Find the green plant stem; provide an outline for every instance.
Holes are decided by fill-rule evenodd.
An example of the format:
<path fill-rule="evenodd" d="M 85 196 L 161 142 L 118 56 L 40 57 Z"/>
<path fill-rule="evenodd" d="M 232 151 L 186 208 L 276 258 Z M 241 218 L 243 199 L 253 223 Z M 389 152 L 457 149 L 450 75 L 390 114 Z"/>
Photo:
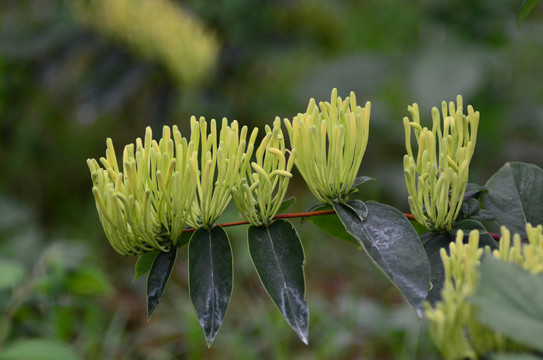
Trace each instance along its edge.
<path fill-rule="evenodd" d="M 336 214 L 335 210 L 320 210 L 322 211 L 317 211 L 297 213 L 283 214 L 276 215 L 273 219 L 301 218 L 304 217 L 316 216 Z M 217 226 L 226 227 L 250 224 L 245 220 L 241 221 L 231 222 L 219 224 Z M 499 240 L 501 236 L 498 234 L 492 233 L 488 232 L 495 240 Z M 414 215 L 405 213 L 403 215 L 410 220 L 415 220 Z M 183 230 L 183 232 L 192 232 L 196 230 L 193 228 Z"/>

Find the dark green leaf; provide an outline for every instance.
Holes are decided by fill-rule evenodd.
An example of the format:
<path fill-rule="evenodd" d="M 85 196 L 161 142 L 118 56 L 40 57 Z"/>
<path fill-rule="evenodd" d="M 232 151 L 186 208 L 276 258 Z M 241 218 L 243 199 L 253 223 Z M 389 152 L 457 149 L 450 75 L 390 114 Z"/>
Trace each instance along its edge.
<path fill-rule="evenodd" d="M 346 229 L 356 239 L 378 266 L 397 287 L 421 317 L 423 304 L 430 287 L 430 266 L 424 249 L 415 230 L 401 212 L 390 206 L 374 202 L 366 202 L 368 214 L 364 221 L 361 221 L 357 214 L 345 204 L 334 202 L 333 206 Z"/>
<path fill-rule="evenodd" d="M 467 235 L 473 230 L 478 230 L 480 234 L 485 234 L 488 232 L 487 231 L 483 224 L 476 220 L 470 219 L 465 219 L 467 220 L 462 220 L 454 224 L 454 226 L 450 231 L 451 234 L 456 234 L 458 230 L 462 230 L 465 235 Z"/>
<path fill-rule="evenodd" d="M 193 232 L 182 232 L 181 236 L 180 237 L 177 242 L 177 247 L 180 248 L 181 248 L 189 242 L 192 236 Z"/>
<path fill-rule="evenodd" d="M 54 340 L 44 339 L 24 339 L 7 345 L 0 354 L 0 360 L 77 360 L 82 359 L 69 346 Z"/>
<path fill-rule="evenodd" d="M 543 274 L 533 275 L 517 265 L 503 262 L 492 256 L 484 256 L 480 270 L 481 274 L 478 290 L 470 301 L 478 307 L 477 316 L 481 322 L 498 332 L 516 341 L 539 351 L 543 351 L 543 343 L 540 338 L 543 333 L 543 286 Z"/>
<path fill-rule="evenodd" d="M 233 282 L 233 263 L 231 246 L 226 232 L 221 226 L 215 226 L 210 231 L 202 228 L 195 231 L 189 243 L 189 289 L 190 297 L 196 311 L 205 335 L 208 346 L 210 346 L 219 330 L 228 306 L 231 297 Z"/>
<path fill-rule="evenodd" d="M 525 227 L 526 223 L 530 223 L 535 226 L 543 223 L 543 170 L 536 165 L 516 162 L 512 162 L 506 164 L 487 181 L 488 194 L 483 194 L 482 199 L 484 206 L 496 216 L 500 225 L 504 225 L 513 233 L 518 233 L 525 242 L 526 236 Z"/>
<path fill-rule="evenodd" d="M 481 185 L 474 183 L 467 183 L 464 195 L 464 200 L 470 198 L 474 198 L 476 199 L 480 193 L 486 193 L 488 192 L 487 188 Z"/>
<path fill-rule="evenodd" d="M 445 279 L 444 268 L 440 252 L 443 247 L 448 254 L 449 252 L 449 246 L 450 242 L 455 240 L 455 236 L 453 234 L 447 233 L 427 232 L 421 236 L 421 240 L 424 241 L 424 246 L 429 262 L 431 269 L 431 288 L 426 299 L 433 305 L 437 301 L 441 299 L 441 292 Z"/>
<path fill-rule="evenodd" d="M 367 176 L 360 176 L 355 179 L 353 183 L 353 188 L 358 186 L 368 181 L 375 181 L 375 179 Z"/>
<path fill-rule="evenodd" d="M 521 27 L 519 26 L 524 22 L 535 7 L 540 1 L 541 0 L 524 0 L 521 6 L 520 12 L 519 13 L 517 17 L 517 27 Z"/>
<path fill-rule="evenodd" d="M 290 206 L 296 202 L 296 201 L 295 197 L 291 197 L 283 201 L 277 213 L 280 214 L 285 212 Z"/>
<path fill-rule="evenodd" d="M 363 201 L 357 199 L 351 200 L 344 204 L 346 205 L 357 214 L 361 221 L 364 221 L 368 214 L 368 209 L 366 205 L 365 205 Z"/>
<path fill-rule="evenodd" d="M 471 219 L 476 220 L 482 222 L 489 222 L 497 220 L 496 216 L 495 216 L 489 211 L 485 209 L 479 209 L 479 211 L 475 214 L 470 217 Z"/>
<path fill-rule="evenodd" d="M 151 268 L 156 258 L 160 251 L 158 250 L 152 250 L 154 251 L 147 252 L 140 255 L 136 263 L 135 268 L 135 274 L 134 281 L 142 275 L 148 272 Z"/>
<path fill-rule="evenodd" d="M 308 334 L 309 314 L 307 304 L 305 300 L 305 287 L 304 270 L 305 260 L 302 245 L 295 229 L 287 220 L 276 220 L 269 227 L 261 226 L 250 226 L 248 230 L 248 239 L 249 251 L 256 270 L 264 287 L 288 323 L 304 343 L 308 344 Z"/>
<path fill-rule="evenodd" d="M 476 214 L 478 211 L 480 207 L 479 201 L 477 199 L 473 198 L 468 198 L 463 200 L 461 207 L 461 209 L 463 213 L 465 218 L 469 218 Z"/>
<path fill-rule="evenodd" d="M 347 232 L 341 221 L 336 214 L 332 214 L 326 215 L 312 216 L 307 218 L 320 229 L 332 236 L 356 245 L 359 245 L 357 241 L 350 235 Z M 321 204 L 316 207 L 313 207 L 312 211 L 329 210 L 333 208 L 328 205 L 323 205 Z"/>
<path fill-rule="evenodd" d="M 173 246 L 169 252 L 161 252 L 157 255 L 149 272 L 147 283 L 147 302 L 148 312 L 147 316 L 149 320 L 159 303 L 171 274 L 171 272 L 175 263 L 177 252 L 177 247 Z"/>

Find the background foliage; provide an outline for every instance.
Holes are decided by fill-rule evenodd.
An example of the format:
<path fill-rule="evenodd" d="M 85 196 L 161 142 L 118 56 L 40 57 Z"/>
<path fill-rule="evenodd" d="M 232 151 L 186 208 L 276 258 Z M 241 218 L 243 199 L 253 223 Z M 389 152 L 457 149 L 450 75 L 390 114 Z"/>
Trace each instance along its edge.
<path fill-rule="evenodd" d="M 108 247 L 95 211 L 85 158 L 102 156 L 108 135 L 120 146 L 142 135 L 147 124 L 158 130 L 162 124 L 177 124 L 187 133 L 190 114 L 233 119 L 254 127 L 272 123 L 274 116 L 289 117 L 304 110 L 310 96 L 324 101 L 334 86 L 343 97 L 354 89 L 360 102 L 372 100 L 370 138 L 361 173 L 378 179 L 363 185 L 359 197 L 387 203 L 407 211 L 402 166 L 404 150 L 402 121 L 407 105 L 418 101 L 426 123 L 430 124 L 430 107 L 460 94 L 481 113 L 479 137 L 471 167 L 470 182 L 483 183 L 508 160 L 524 161 L 543 166 L 543 64 L 543 10 L 538 5 L 519 29 L 515 22 L 521 3 L 513 0 L 435 1 L 425 0 L 305 1 L 176 1 L 177 5 L 203 23 L 218 38 L 221 48 L 216 66 L 199 86 L 186 87 L 159 61 L 141 57 L 124 41 L 102 35 L 78 20 L 66 3 L 59 0 L 6 0 L 0 4 L 0 267 L 0 309 L 12 325 L 6 339 L 9 345 L 25 339 L 48 339 L 50 346 L 68 346 L 74 358 L 96 359 L 251 358 L 438 358 L 422 324 L 387 280 L 362 255 L 352 256 L 353 247 L 318 231 L 310 222 L 296 223 L 306 251 L 307 296 L 312 318 L 308 347 L 298 342 L 264 292 L 251 266 L 243 227 L 228 229 L 236 258 L 233 301 L 213 348 L 208 351 L 188 296 L 186 253 L 181 253 L 166 296 L 148 324 L 145 319 L 145 279 L 132 280 L 134 259 L 122 258 Z M 299 199 L 291 210 L 302 210 L 315 202 L 296 173 L 289 190 Z M 239 219 L 232 204 L 223 220 Z"/>

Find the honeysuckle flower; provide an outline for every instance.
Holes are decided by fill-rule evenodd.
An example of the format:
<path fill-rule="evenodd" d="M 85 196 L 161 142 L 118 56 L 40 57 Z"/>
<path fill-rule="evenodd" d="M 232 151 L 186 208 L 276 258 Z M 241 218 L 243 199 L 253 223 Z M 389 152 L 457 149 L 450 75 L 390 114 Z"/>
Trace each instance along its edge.
<path fill-rule="evenodd" d="M 441 293 L 442 297 L 435 305 L 425 304 L 425 314 L 429 322 L 429 333 L 445 359 L 477 359 L 480 355 L 495 351 L 514 350 L 518 345 L 480 323 L 475 316 L 476 308 L 467 299 L 475 293 L 479 284 L 479 268 L 483 251 L 479 246 L 479 232 L 475 230 L 470 233 L 468 243 L 464 243 L 464 236 L 462 231 L 458 231 L 456 241 L 450 244 L 449 255 L 445 249 L 440 249 L 445 272 L 445 282 Z M 512 237 L 508 229 L 502 226 L 499 248 L 492 252 L 493 256 L 503 261 L 516 264 L 533 273 L 543 273 L 543 225 L 535 227 L 527 223 L 526 228 L 529 243 L 522 243 L 520 236 L 516 234 Z"/>
<path fill-rule="evenodd" d="M 331 102 L 320 102 L 318 107 L 314 99 L 310 100 L 307 110 L 304 114 L 299 114 L 293 118 L 292 123 L 287 119 L 284 120 L 289 136 L 292 149 L 296 149 L 297 155 L 295 161 L 296 166 L 311 191 L 320 202 L 329 204 L 334 200 L 345 201 L 351 191 L 367 146 L 369 131 L 369 125 L 371 106 L 369 101 L 363 108 L 357 105 L 355 94 L 351 92 L 349 97 L 344 100 L 337 96 L 337 89 L 333 89 L 331 96 Z"/>
<path fill-rule="evenodd" d="M 159 141 L 153 140 L 151 128 L 147 127 L 144 141 L 138 138 L 135 145 L 131 143 L 124 148 L 122 163 L 124 168 L 121 173 L 111 138 L 107 139 L 106 157 L 100 158 L 101 167 L 96 159 L 88 159 L 87 163 L 90 170 L 93 183 L 93 191 L 100 220 L 109 241 L 113 248 L 122 255 L 133 255 L 156 249 L 163 251 L 169 251 L 170 246 L 176 244 L 180 237 L 192 205 L 196 188 L 197 168 L 197 146 L 183 138 L 177 127 L 163 126 L 163 136 Z"/>
<path fill-rule="evenodd" d="M 479 112 L 475 112 L 472 106 L 468 106 L 468 116 L 463 113 L 462 97 L 458 95 L 457 104 L 442 102 L 442 115 L 435 106 L 432 110 L 433 127 L 431 131 L 427 128 L 421 126 L 418 104 L 407 107 L 413 121 L 404 116 L 405 137 L 407 153 L 404 157 L 404 172 L 406 184 L 409 195 L 408 200 L 411 211 L 417 221 L 431 230 L 450 230 L 453 223 L 460 211 L 465 190 L 468 181 L 469 165 L 475 148 L 479 118 Z M 411 133 L 413 129 L 418 147 L 416 158 L 412 149 L 411 140 Z M 441 127 L 441 115 L 443 119 L 443 131 Z"/>
<path fill-rule="evenodd" d="M 249 142 L 247 152 L 244 156 L 241 165 L 240 172 L 235 185 L 231 189 L 232 196 L 238 209 L 247 221 L 256 226 L 269 225 L 279 209 L 286 193 L 289 181 L 292 176 L 291 169 L 294 164 L 295 150 L 291 151 L 287 162 L 285 143 L 282 131 L 280 118 L 276 117 L 272 130 L 267 124 L 265 128 L 266 134 L 255 153 L 256 161 L 251 162 L 251 158 L 254 147 L 253 142 Z"/>
<path fill-rule="evenodd" d="M 211 228 L 217 219 L 221 215 L 231 199 L 230 188 L 235 184 L 242 160 L 246 145 L 247 127 L 243 126 L 240 133 L 237 121 L 233 121 L 229 126 L 227 119 L 223 118 L 220 132 L 217 131 L 217 125 L 214 119 L 210 121 L 209 126 L 203 116 L 198 120 L 193 116 L 191 120 L 191 141 L 200 152 L 199 175 L 196 180 L 197 194 L 187 223 L 194 228 Z M 249 141 L 249 145 L 255 142 L 256 135 L 256 128 Z"/>

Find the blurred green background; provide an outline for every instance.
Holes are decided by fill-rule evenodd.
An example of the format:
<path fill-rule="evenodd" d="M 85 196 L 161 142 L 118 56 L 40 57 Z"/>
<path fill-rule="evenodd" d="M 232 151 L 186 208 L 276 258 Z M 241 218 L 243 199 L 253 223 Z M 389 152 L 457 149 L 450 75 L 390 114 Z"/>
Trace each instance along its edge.
<path fill-rule="evenodd" d="M 208 350 L 187 292 L 186 248 L 182 250 L 162 302 L 149 323 L 145 317 L 145 279 L 132 280 L 135 258 L 122 258 L 108 246 L 95 210 L 86 158 L 104 156 L 106 137 L 111 137 L 118 151 L 142 135 L 149 124 L 158 135 L 163 124 L 177 124 L 187 134 L 190 115 L 236 120 L 251 127 L 272 123 L 274 116 L 289 117 L 304 111 L 310 98 L 327 101 L 334 86 L 342 97 L 355 90 L 359 102 L 372 101 L 370 140 L 360 173 L 378 179 L 361 187 L 359 198 L 377 200 L 408 211 L 402 168 L 404 141 L 402 120 L 408 105 L 416 101 L 430 126 L 430 108 L 460 94 L 481 113 L 479 136 L 469 181 L 483 184 L 506 160 L 527 161 L 543 166 L 543 11 L 540 5 L 519 29 L 515 23 L 521 0 L 417 0 L 309 1 L 191 0 L 154 2 L 167 8 L 136 14 L 138 0 L 119 1 L 115 12 L 102 0 L 3 0 L 0 4 L 0 312 L 0 344 L 7 351 L 27 339 L 41 339 L 42 343 L 26 343 L 26 348 L 48 346 L 76 359 L 438 359 L 424 325 L 362 252 L 315 229 L 311 224 L 294 221 L 306 249 L 307 298 L 311 315 L 309 346 L 301 344 L 264 292 L 247 254 L 244 226 L 229 229 L 235 255 L 235 283 L 233 297 L 222 328 L 212 348 Z M 298 200 L 291 210 L 300 212 L 315 202 L 297 173 L 288 191 Z M 232 203 L 223 220 L 239 219 Z"/>

